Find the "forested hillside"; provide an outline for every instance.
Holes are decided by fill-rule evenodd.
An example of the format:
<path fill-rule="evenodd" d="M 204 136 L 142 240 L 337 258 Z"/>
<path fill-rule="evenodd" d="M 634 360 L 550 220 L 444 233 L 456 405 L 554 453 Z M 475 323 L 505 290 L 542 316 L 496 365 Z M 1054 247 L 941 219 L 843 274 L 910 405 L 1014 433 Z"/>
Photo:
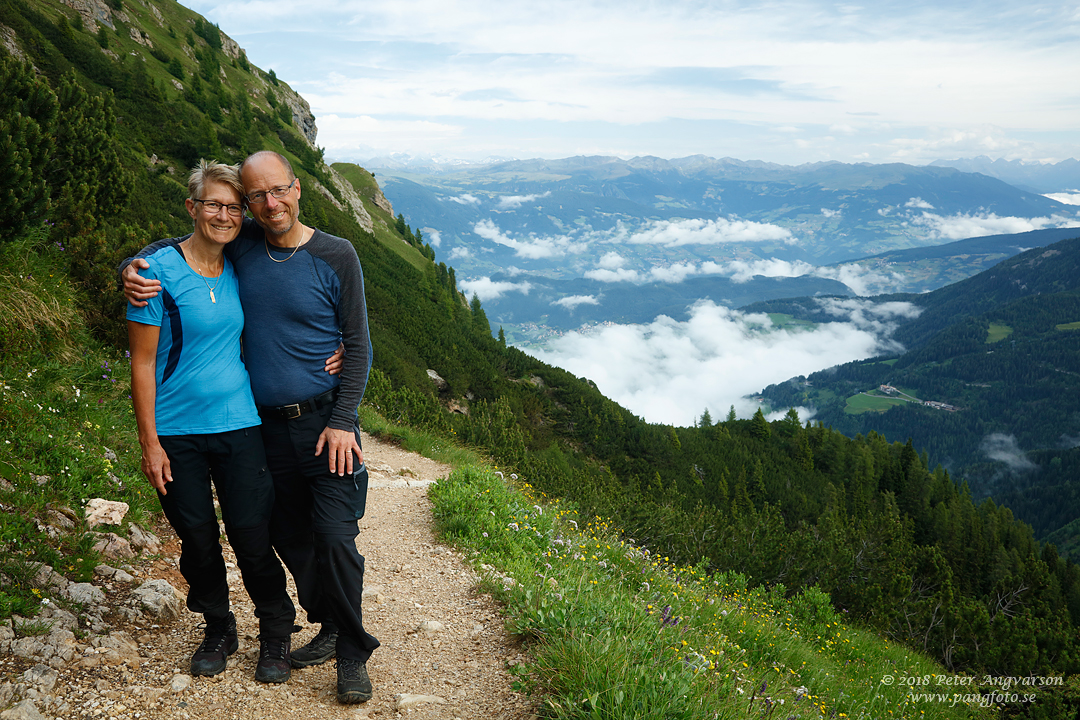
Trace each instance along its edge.
<path fill-rule="evenodd" d="M 1080 571 L 995 503 L 977 503 L 945 471 L 929 467 L 919 444 L 891 442 L 875 432 L 853 439 L 820 424 L 804 427 L 793 414 L 783 421 L 703 418 L 696 428 L 650 425 L 601 395 L 589 381 L 537 361 L 495 338 L 482 306 L 457 292 L 455 274 L 387 204 L 370 173 L 354 165 L 325 165 L 301 101 L 271 73 L 257 69 L 212 25 L 178 5 L 113 2 L 109 25 L 90 21 L 63 4 L 0 0 L 4 55 L 0 62 L 0 174 L 4 200 L 0 209 L 0 374 L 6 393 L 0 409 L 0 472 L 1 616 L 36 611 L 29 562 L 40 561 L 74 577 L 94 566 L 89 540 L 62 549 L 32 519 L 98 491 L 152 511 L 139 472 L 123 373 L 122 298 L 115 289 L 116 262 L 150 239 L 188 231 L 182 208 L 184 169 L 200 155 L 236 162 L 251 150 L 271 148 L 290 156 L 305 188 L 302 209 L 305 221 L 352 240 L 363 262 L 376 359 L 365 402 L 393 422 L 420 427 L 478 448 L 549 496 L 565 497 L 615 522 L 651 550 L 709 571 L 734 569 L 783 593 L 817 585 L 852 620 L 940 659 L 950 669 L 1006 675 L 1075 675 L 1080 669 Z M 110 392 L 111 423 L 90 415 L 68 422 L 84 381 Z M 1010 708 L 1008 713 L 1050 718 L 1076 700 L 1074 687 L 1064 687 L 1054 701 Z M 86 446 L 108 445 L 119 459 L 107 468 L 84 459 Z M 40 484 L 42 475 L 67 478 L 66 483 Z M 446 380 L 436 386 L 428 370 Z"/>
<path fill-rule="evenodd" d="M 1062 532 L 1080 513 L 1076 475 L 1070 472 L 1080 451 L 1080 418 L 1076 413 L 1076 399 L 1080 391 L 1080 332 L 1080 240 L 1074 239 L 1027 251 L 969 279 L 928 294 L 880 298 L 910 302 L 922 308 L 921 314 L 898 329 L 895 336 L 908 350 L 901 355 L 854 362 L 768 388 L 764 394 L 770 404 L 814 406 L 819 421 L 850 436 L 875 430 L 890 438 L 913 438 L 915 445 L 928 452 L 933 464 L 941 463 L 966 482 L 977 498 L 992 496 L 1034 527 L 1037 538 L 1056 533 L 1055 540 L 1073 552 L 1076 548 L 1076 529 Z M 803 318 L 817 316 L 811 300 L 771 304 L 769 310 L 791 312 Z M 947 409 L 901 399 L 900 391 L 910 398 L 947 404 Z M 884 385 L 898 388 L 892 395 L 878 389 Z"/>

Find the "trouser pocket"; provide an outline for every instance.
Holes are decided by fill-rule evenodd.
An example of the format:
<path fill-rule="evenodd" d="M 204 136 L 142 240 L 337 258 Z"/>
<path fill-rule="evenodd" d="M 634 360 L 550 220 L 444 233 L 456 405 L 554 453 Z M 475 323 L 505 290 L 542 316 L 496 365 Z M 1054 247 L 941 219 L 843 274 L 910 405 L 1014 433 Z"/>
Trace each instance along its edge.
<path fill-rule="evenodd" d="M 361 464 L 359 469 L 353 473 L 352 478 L 353 487 L 349 492 L 349 507 L 352 512 L 355 519 L 359 520 L 364 516 L 366 509 L 366 505 L 368 490 L 368 471 L 365 464 Z"/>

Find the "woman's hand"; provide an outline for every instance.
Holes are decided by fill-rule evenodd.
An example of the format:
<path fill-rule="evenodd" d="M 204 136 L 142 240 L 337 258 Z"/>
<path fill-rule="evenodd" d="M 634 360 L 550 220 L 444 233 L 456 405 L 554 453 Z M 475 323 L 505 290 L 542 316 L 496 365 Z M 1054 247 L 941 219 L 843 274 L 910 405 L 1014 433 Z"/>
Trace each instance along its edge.
<path fill-rule="evenodd" d="M 167 495 L 166 484 L 172 481 L 171 468 L 169 458 L 155 436 L 152 442 L 148 442 L 143 448 L 141 467 L 142 471 L 149 481 L 152 487 L 163 495 Z"/>
<path fill-rule="evenodd" d="M 344 360 L 344 345 L 339 343 L 339 346 L 335 353 L 326 360 L 325 365 L 325 369 L 328 374 L 335 375 L 340 373 L 342 369 Z"/>

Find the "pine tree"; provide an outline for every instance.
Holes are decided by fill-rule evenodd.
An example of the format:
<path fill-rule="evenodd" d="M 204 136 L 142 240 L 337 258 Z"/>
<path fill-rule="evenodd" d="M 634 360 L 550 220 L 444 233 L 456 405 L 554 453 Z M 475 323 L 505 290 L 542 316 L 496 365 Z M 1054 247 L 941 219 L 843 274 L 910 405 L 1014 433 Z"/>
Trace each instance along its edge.
<path fill-rule="evenodd" d="M 185 77 L 185 73 L 181 62 L 177 57 L 172 57 L 167 66 L 167 71 L 179 80 L 183 81 Z"/>
<path fill-rule="evenodd" d="M 74 72 L 62 77 L 58 95 L 59 111 L 56 129 L 56 149 L 48 166 L 47 175 L 54 197 L 61 198 L 68 188 L 68 195 L 58 203 L 60 215 L 71 212 L 63 205 L 74 200 L 78 205 L 88 201 L 95 216 L 107 217 L 118 213 L 123 207 L 132 188 L 132 177 L 122 166 L 114 133 L 115 122 L 110 99 L 107 95 L 90 96 L 78 82 Z M 75 233 L 89 228 L 80 227 L 67 230 Z"/>
<path fill-rule="evenodd" d="M 758 408 L 751 420 L 750 432 L 752 436 L 761 439 L 767 439 L 771 434 L 771 428 L 764 416 L 761 408 Z"/>
<path fill-rule="evenodd" d="M 474 294 L 470 303 L 470 307 L 473 323 L 473 327 L 478 331 L 489 336 L 491 335 L 490 325 L 482 306 L 478 296 Z"/>
<path fill-rule="evenodd" d="M 46 85 L 35 77 L 28 63 L 20 63 L 3 56 L 0 60 L 0 184 L 0 241 L 11 239 L 43 219 L 48 208 L 49 188 L 45 174 L 45 167 L 55 147 L 54 134 L 58 111 L 56 97 Z"/>

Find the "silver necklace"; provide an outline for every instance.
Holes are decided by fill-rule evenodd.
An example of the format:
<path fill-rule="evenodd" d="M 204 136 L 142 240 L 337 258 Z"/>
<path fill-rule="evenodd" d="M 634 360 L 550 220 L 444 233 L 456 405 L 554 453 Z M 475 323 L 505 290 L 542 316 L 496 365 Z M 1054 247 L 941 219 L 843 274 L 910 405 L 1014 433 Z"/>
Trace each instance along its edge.
<path fill-rule="evenodd" d="M 303 243 L 302 237 L 300 243 L 295 247 L 288 257 L 282 260 L 278 260 L 274 258 L 270 252 L 269 248 L 268 243 L 264 235 L 264 246 L 266 250 L 267 255 L 272 261 L 276 263 L 280 263 L 287 262 L 296 252 Z"/>
<path fill-rule="evenodd" d="M 195 260 L 199 267 L 199 275 L 203 280 L 209 291 L 210 298 L 213 304 L 216 304 L 216 299 L 214 291 L 220 282 L 221 278 L 224 274 L 224 266 L 213 287 L 210 286 L 206 279 L 206 275 L 203 274 L 203 267 L 200 261 L 196 258 Z"/>

